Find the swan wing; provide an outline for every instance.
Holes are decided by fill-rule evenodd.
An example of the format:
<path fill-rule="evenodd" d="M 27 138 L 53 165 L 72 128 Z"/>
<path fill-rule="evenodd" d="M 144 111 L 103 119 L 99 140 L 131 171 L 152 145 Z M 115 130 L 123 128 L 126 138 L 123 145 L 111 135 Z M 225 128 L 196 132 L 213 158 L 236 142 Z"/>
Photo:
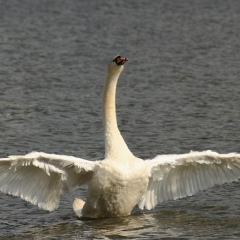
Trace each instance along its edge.
<path fill-rule="evenodd" d="M 60 198 L 64 191 L 65 191 L 72 187 L 79 186 L 87 182 L 91 177 L 98 162 L 99 161 L 94 162 L 75 157 L 37 152 L 33 152 L 26 155 L 20 156 L 8 156 L 10 157 L 0 159 L 0 191 L 9 194 L 20 197 L 45 210 L 52 211 L 58 207 Z"/>
<path fill-rule="evenodd" d="M 220 154 L 210 151 L 206 151 L 202 152 L 191 152 L 187 154 L 173 155 L 159 155 L 153 159 L 145 161 L 149 172 L 149 183 L 148 188 L 139 203 L 139 206 L 142 210 L 143 208 L 150 209 L 154 208 L 157 204 L 167 200 L 173 200 L 193 195 L 199 191 L 206 189 L 215 185 L 216 184 L 222 184 L 238 180 L 240 177 L 240 154 L 235 153 L 225 154 Z"/>

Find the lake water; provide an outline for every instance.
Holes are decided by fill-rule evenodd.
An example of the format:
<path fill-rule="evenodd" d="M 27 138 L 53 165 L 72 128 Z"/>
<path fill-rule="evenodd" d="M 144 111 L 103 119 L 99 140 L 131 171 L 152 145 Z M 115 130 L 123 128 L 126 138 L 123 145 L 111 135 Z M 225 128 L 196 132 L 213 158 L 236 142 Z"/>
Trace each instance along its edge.
<path fill-rule="evenodd" d="M 0 156 L 19 154 L 25 154 L 34 150 L 75 156 L 95 160 L 104 158 L 104 149 L 101 107 L 102 90 L 108 60 L 118 54 L 130 58 L 118 83 L 117 100 L 118 123 L 124 138 L 135 155 L 145 159 L 154 157 L 159 154 L 185 153 L 191 150 L 213 150 L 221 153 L 240 152 L 240 70 L 239 66 L 240 62 L 240 1 L 213 0 L 209 1 L 174 1 L 162 0 L 156 1 L 140 0 L 136 1 L 76 0 L 32 1 L 0 0 Z M 82 189 L 63 197 L 58 211 L 48 213 L 18 198 L 0 193 L 0 239 L 201 239 L 240 239 L 240 182 L 215 187 L 188 198 L 163 203 L 151 211 L 139 212 L 136 208 L 132 215 L 126 218 L 82 221 L 75 216 L 71 206 L 75 195 L 86 196 L 86 190 Z"/>

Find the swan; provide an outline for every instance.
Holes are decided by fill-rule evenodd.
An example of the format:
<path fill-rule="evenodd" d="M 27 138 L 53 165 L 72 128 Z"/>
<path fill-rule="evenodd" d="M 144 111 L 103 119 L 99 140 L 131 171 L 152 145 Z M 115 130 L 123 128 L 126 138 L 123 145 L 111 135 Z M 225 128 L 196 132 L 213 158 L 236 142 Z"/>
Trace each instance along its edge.
<path fill-rule="evenodd" d="M 211 151 L 193 152 L 175 155 L 159 155 L 150 160 L 143 160 L 133 155 L 124 140 L 118 128 L 116 114 L 115 96 L 118 79 L 128 59 L 118 56 L 109 62 L 103 94 L 103 119 L 105 138 L 105 160 L 91 161 L 76 157 L 38 152 L 32 152 L 26 155 L 5 157 L 0 159 L 0 192 L 20 197 L 45 210 L 52 211 L 58 208 L 60 199 L 63 193 L 72 189 L 86 184 L 88 188 L 86 202 L 77 197 L 73 203 L 73 209 L 78 217 L 93 218 L 99 218 L 128 216 L 136 205 L 141 209 L 152 209 L 158 204 L 164 201 L 177 199 L 192 195 L 200 191 L 211 187 L 217 184 L 222 184 L 237 181 L 240 177 L 240 153 L 221 154 Z"/>

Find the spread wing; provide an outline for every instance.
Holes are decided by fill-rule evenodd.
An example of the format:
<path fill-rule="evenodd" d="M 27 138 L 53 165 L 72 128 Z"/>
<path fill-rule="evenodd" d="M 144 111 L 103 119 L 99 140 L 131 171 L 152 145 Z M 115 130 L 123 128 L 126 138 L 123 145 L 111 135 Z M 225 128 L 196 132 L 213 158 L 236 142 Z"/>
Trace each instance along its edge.
<path fill-rule="evenodd" d="M 191 152 L 187 154 L 173 155 L 159 155 L 153 159 L 145 161 L 150 175 L 148 189 L 140 201 L 138 206 L 142 209 L 144 208 L 149 209 L 154 208 L 157 204 L 167 200 L 173 200 L 193 195 L 199 191 L 209 188 L 217 184 L 222 184 L 238 180 L 240 177 L 240 154 L 233 153 L 227 154 L 220 154 L 210 151 L 206 151 L 202 152 Z"/>
<path fill-rule="evenodd" d="M 76 186 L 79 186 L 85 183 L 91 178 L 98 161 L 90 161 L 75 157 L 37 152 L 33 152 L 23 156 L 8 156 L 10 157 L 0 159 L 0 191 L 9 194 L 20 197 L 45 210 L 52 211 L 58 207 L 60 198 L 64 191 Z"/>

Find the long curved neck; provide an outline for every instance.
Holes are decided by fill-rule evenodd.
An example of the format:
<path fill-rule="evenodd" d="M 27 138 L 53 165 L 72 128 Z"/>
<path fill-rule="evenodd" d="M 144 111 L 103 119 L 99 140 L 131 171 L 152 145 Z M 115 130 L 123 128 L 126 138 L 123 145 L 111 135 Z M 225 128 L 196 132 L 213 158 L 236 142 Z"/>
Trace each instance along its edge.
<path fill-rule="evenodd" d="M 126 156 L 128 155 L 132 155 L 125 142 L 118 128 L 117 122 L 116 111 L 116 88 L 118 79 L 121 72 L 122 71 L 117 71 L 119 72 L 113 72 L 115 73 L 108 72 L 105 83 L 103 98 L 103 118 L 105 134 L 105 158 L 111 158 L 115 159 L 128 157 Z"/>

